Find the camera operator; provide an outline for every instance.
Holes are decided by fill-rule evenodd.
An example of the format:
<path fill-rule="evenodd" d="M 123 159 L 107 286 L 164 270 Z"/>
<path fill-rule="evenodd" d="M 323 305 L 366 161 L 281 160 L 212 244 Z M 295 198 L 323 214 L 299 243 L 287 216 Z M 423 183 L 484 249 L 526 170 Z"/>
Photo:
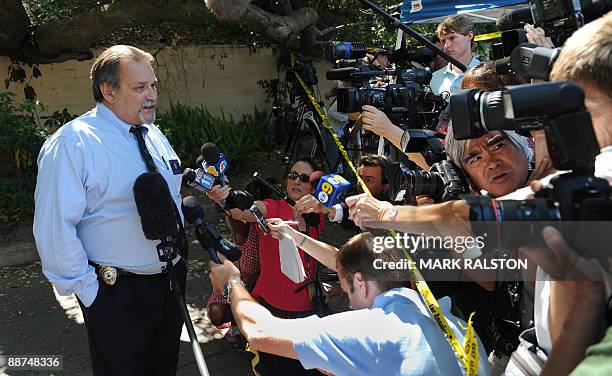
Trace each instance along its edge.
<path fill-rule="evenodd" d="M 231 303 L 233 312 L 239 326 L 253 347 L 261 351 L 299 360 L 306 369 L 316 369 L 338 375 L 400 374 L 405 375 L 463 375 L 463 369 L 440 330 L 430 317 L 427 308 L 416 291 L 406 288 L 406 276 L 397 270 L 377 270 L 375 261 L 388 262 L 398 261 L 401 257 L 399 250 L 385 247 L 381 253 L 375 253 L 373 249 L 373 237 L 369 232 L 352 237 L 337 253 L 332 266 L 337 269 L 343 290 L 348 294 L 353 310 L 321 318 L 315 316 L 292 320 L 280 320 L 264 307 L 256 303 L 240 283 L 235 283 L 240 277 L 240 273 L 230 261 L 224 261 L 223 265 L 211 265 L 210 277 L 215 291 L 224 290 Z M 463 322 L 451 314 L 448 298 L 438 302 L 454 334 L 462 341 L 464 336 L 463 330 L 459 329 Z M 479 356 L 478 374 L 488 375 L 488 367 L 483 355 Z M 305 242 L 310 237 L 304 236 L 300 242 Z M 479 344 L 479 355 L 484 351 Z"/>
<path fill-rule="evenodd" d="M 529 139 L 511 131 L 492 131 L 477 139 L 463 140 L 456 140 L 452 128 L 450 126 L 446 137 L 445 147 L 448 157 L 455 165 L 463 170 L 477 192 L 485 191 L 494 198 L 503 196 L 527 185 L 528 180 L 534 167 L 534 153 L 529 143 Z M 502 90 L 504 86 L 525 83 L 518 76 L 511 74 L 496 74 L 495 69 L 495 64 L 492 60 L 477 65 L 467 70 L 460 89 L 478 88 L 486 92 Z"/>
<path fill-rule="evenodd" d="M 474 57 L 471 50 L 474 37 L 474 24 L 467 15 L 455 15 L 447 18 L 437 26 L 436 34 L 442 44 L 444 51 L 457 60 L 470 68 L 476 65 L 481 61 Z M 459 89 L 464 73 L 458 68 L 454 66 L 449 62 L 446 66 L 434 72 L 430 84 L 431 89 L 434 94 L 440 94 L 444 92 L 453 93 Z"/>

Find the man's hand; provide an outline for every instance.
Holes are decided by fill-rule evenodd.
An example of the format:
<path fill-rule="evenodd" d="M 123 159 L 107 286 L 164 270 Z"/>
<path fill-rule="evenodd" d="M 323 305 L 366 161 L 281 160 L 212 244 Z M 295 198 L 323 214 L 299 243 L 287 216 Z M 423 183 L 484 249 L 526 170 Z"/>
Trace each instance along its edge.
<path fill-rule="evenodd" d="M 558 280 L 573 281 L 601 281 L 602 276 L 599 269 L 595 263 L 584 258 L 578 255 L 574 250 L 569 247 L 558 230 L 550 226 L 546 226 L 542 232 L 543 238 L 548 247 L 527 246 L 519 247 L 519 251 L 527 255 L 532 259 L 547 273 L 554 279 Z"/>
<path fill-rule="evenodd" d="M 301 214 L 308 213 L 326 213 L 330 210 L 326 207 L 318 200 L 311 194 L 308 194 L 298 200 L 294 206 L 294 209 Z"/>
<path fill-rule="evenodd" d="M 559 231 L 551 227 L 546 227 L 543 231 L 543 237 L 548 247 L 520 247 L 519 251 L 527 255 L 555 279 L 550 284 L 548 323 L 551 340 L 554 345 L 542 375 L 549 375 L 568 374 L 583 359 L 586 348 L 600 339 L 606 327 L 604 314 L 606 303 L 602 279 L 604 276 L 597 264 L 582 257 L 568 246 Z"/>
<path fill-rule="evenodd" d="M 271 236 L 276 239 L 280 240 L 284 238 L 282 232 L 284 232 L 290 235 L 295 231 L 294 229 L 285 223 L 282 219 L 278 218 L 268 218 L 268 224 L 271 231 Z"/>
<path fill-rule="evenodd" d="M 220 185 L 216 185 L 212 187 L 212 188 L 209 192 L 205 192 L 209 199 L 210 199 L 214 202 L 221 204 L 229 195 L 231 189 L 229 186 L 225 186 L 221 187 Z"/>
<path fill-rule="evenodd" d="M 523 27 L 526 33 L 526 37 L 529 43 L 532 43 L 542 47 L 551 48 L 555 47 L 552 42 L 550 37 L 546 37 L 544 29 L 540 28 L 541 27 L 535 28 L 533 25 L 527 24 Z"/>
<path fill-rule="evenodd" d="M 383 222 L 388 222 L 394 220 L 396 211 L 391 203 L 384 201 L 380 201 L 371 196 L 364 193 L 359 195 L 349 197 L 346 199 L 346 203 L 349 208 L 349 216 L 357 226 L 361 227 L 362 223 L 367 222 L 372 222 L 376 221 Z"/>
<path fill-rule="evenodd" d="M 220 260 L 223 264 L 217 264 L 212 261 L 209 262 L 210 271 L 209 276 L 214 290 L 221 294 L 223 294 L 225 286 L 227 282 L 233 279 L 240 279 L 240 272 L 238 268 L 230 261 L 221 254 L 218 254 Z"/>

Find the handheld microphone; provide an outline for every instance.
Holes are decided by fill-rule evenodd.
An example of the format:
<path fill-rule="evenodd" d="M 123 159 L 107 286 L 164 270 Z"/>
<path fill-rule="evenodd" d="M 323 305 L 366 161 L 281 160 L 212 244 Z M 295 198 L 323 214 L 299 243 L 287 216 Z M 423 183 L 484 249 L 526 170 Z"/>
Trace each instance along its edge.
<path fill-rule="evenodd" d="M 212 260 L 217 264 L 221 263 L 218 257 L 217 252 L 221 253 L 229 260 L 233 262 L 237 261 L 241 255 L 240 249 L 234 244 L 224 239 L 214 226 L 206 223 L 204 211 L 197 199 L 193 196 L 188 196 L 183 199 L 182 204 L 183 213 L 187 222 L 195 225 L 196 236 L 202 247 L 207 249 Z"/>
<path fill-rule="evenodd" d="M 221 186 L 225 186 L 225 170 L 229 167 L 223 153 L 222 154 L 214 143 L 209 142 L 204 144 L 201 148 L 201 154 L 204 160 L 203 165 L 204 170 L 211 175 L 217 178 Z"/>
<path fill-rule="evenodd" d="M 141 174 L 136 180 L 133 189 L 137 210 L 141 218 L 141 224 L 146 239 L 153 240 L 159 240 L 166 241 L 170 238 L 178 234 L 177 220 L 171 195 L 166 181 L 159 172 L 149 172 Z"/>
<path fill-rule="evenodd" d="M 190 168 L 186 168 L 183 172 L 182 182 L 182 186 L 188 186 L 193 188 L 200 192 L 207 192 L 211 190 L 215 182 L 215 178 L 200 168 L 194 170 Z"/>
<path fill-rule="evenodd" d="M 339 202 L 350 186 L 350 182 L 349 182 L 341 176 L 337 174 L 329 174 L 320 178 L 320 180 L 314 195 L 322 204 L 328 208 L 331 208 Z"/>
<path fill-rule="evenodd" d="M 183 186 L 187 186 L 194 182 L 196 177 L 196 171 L 190 168 L 185 168 L 183 172 L 181 184 Z"/>

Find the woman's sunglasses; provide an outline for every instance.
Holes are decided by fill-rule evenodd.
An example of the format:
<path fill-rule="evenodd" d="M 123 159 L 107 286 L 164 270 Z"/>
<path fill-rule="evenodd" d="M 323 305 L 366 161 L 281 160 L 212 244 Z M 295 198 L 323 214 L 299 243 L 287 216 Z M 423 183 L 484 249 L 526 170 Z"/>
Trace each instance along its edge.
<path fill-rule="evenodd" d="M 308 183 L 310 180 L 310 175 L 304 174 L 298 174 L 297 172 L 293 171 L 291 171 L 287 176 L 288 179 L 295 180 L 299 178 L 302 182 Z"/>

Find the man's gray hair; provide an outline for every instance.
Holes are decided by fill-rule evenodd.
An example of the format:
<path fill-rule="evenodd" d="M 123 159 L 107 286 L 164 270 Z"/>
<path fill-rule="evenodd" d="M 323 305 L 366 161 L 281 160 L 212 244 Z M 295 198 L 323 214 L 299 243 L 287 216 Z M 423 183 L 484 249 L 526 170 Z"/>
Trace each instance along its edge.
<path fill-rule="evenodd" d="M 151 64 L 155 61 L 152 55 L 142 50 L 132 46 L 122 45 L 115 45 L 103 51 L 93 64 L 90 73 L 90 78 L 92 86 L 93 97 L 96 102 L 103 102 L 104 98 L 100 86 L 104 82 L 110 85 L 113 89 L 118 90 L 120 87 L 120 64 L 127 61 L 144 62 Z"/>
<path fill-rule="evenodd" d="M 463 170 L 461 162 L 465 156 L 469 140 L 456 140 L 454 137 L 453 127 L 449 126 L 445 141 L 445 147 L 447 155 L 449 158 L 455 165 Z M 529 163 L 534 162 L 534 152 L 531 147 L 530 147 L 526 137 L 520 135 L 513 131 L 502 131 L 503 134 L 511 141 L 513 145 L 525 155 Z"/>

